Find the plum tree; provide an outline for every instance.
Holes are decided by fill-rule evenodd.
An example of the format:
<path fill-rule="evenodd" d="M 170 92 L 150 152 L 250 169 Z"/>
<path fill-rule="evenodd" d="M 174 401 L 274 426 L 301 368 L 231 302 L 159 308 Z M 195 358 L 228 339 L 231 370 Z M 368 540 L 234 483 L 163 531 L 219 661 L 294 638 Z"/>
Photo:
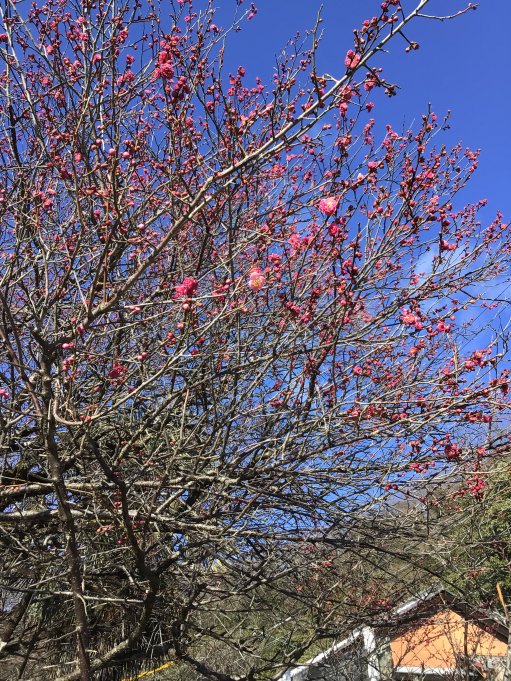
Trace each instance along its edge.
<path fill-rule="evenodd" d="M 302 656 L 314 641 L 361 619 L 368 610 L 346 595 L 358 593 L 359 560 L 373 561 L 404 528 L 380 521 L 377 510 L 385 494 L 469 455 L 459 440 L 460 427 L 477 431 L 508 401 L 502 339 L 482 336 L 496 281 L 508 271 L 509 229 L 500 214 L 488 225 L 477 219 L 483 200 L 466 205 L 458 196 L 477 166 L 477 152 L 441 145 L 442 122 L 429 110 L 413 130 L 377 132 L 369 97 L 379 90 L 392 96 L 395 88 L 375 61 L 391 39 L 410 49 L 409 26 L 420 19 L 427 2 L 384 1 L 356 33 L 334 76 L 316 72 L 316 33 L 308 50 L 294 44 L 279 58 L 273 83 L 249 82 L 243 66 L 225 74 L 223 41 L 257 9 L 240 7 L 228 30 L 217 27 L 211 3 L 93 0 L 49 0 L 43 4 L 2 2 L 0 44 L 0 200 L 2 269 L 0 279 L 0 517 L 2 618 L 0 652 L 9 678 L 75 680 L 116 679 L 168 654 L 212 680 L 277 674 Z M 343 609 L 303 572 L 304 557 L 311 568 L 339 575 Z M 258 606 L 270 614 L 262 624 L 235 628 L 228 608 L 254 612 Z M 239 656 L 239 666 L 228 671 L 208 650 L 208 642 L 219 642 Z M 334 548 L 346 557 L 338 563 L 328 556 Z M 480 322 L 465 322 L 472 311 Z"/>

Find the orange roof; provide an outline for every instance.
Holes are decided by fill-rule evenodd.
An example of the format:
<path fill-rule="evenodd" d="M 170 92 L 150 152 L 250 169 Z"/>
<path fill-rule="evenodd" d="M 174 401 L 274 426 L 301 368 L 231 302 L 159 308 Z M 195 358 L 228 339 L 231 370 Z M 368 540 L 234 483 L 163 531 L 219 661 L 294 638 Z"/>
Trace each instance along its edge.
<path fill-rule="evenodd" d="M 391 640 L 392 660 L 394 667 L 417 667 L 433 669 L 455 669 L 461 657 L 505 657 L 507 650 L 507 644 L 498 638 L 495 634 L 485 630 L 479 623 L 464 617 L 449 607 L 434 614 L 426 621 L 418 626 L 414 626 Z"/>
<path fill-rule="evenodd" d="M 371 626 L 364 626 L 351 632 L 348 636 L 307 662 L 288 670 L 279 681 L 306 681 L 310 679 L 332 679 L 332 670 L 351 658 L 361 660 L 366 670 L 364 676 L 367 681 L 382 681 L 391 671 L 414 676 L 428 674 L 449 674 L 468 660 L 476 666 L 499 666 L 506 655 L 508 632 L 501 617 L 480 608 L 474 608 L 452 594 L 440 585 L 390 611 L 373 622 Z"/>

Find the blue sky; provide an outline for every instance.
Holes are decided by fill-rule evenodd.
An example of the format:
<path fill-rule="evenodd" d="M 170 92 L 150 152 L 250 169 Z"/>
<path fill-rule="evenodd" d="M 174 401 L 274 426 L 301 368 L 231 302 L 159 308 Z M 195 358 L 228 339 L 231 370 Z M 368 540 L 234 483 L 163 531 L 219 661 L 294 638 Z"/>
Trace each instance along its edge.
<path fill-rule="evenodd" d="M 378 100 L 373 115 L 381 123 L 390 123 L 397 128 L 413 124 L 427 108 L 429 103 L 440 118 L 450 109 L 452 113 L 450 136 L 441 140 L 453 144 L 461 140 L 465 146 L 482 149 L 479 169 L 465 197 L 468 201 L 486 197 L 490 202 L 484 217 L 489 220 L 498 208 L 511 220 L 511 128 L 510 124 L 511 84 L 511 41 L 508 36 L 511 23 L 511 0 L 481 0 L 477 10 L 448 22 L 417 20 L 407 36 L 421 44 L 418 51 L 406 54 L 404 41 L 398 37 L 389 46 L 390 54 L 381 57 L 386 77 L 400 86 L 398 96 L 386 101 Z M 257 15 L 240 33 L 230 36 L 229 59 L 245 66 L 249 77 L 259 75 L 266 84 L 270 82 L 275 56 L 295 33 L 312 27 L 321 4 L 324 36 L 318 62 L 321 70 L 336 76 L 344 71 L 343 61 L 347 49 L 352 48 L 352 30 L 368 18 L 378 13 L 380 0 L 303 0 L 256 0 Z M 426 10 L 429 14 L 452 13 L 464 7 L 462 0 L 431 0 Z M 226 0 L 220 0 L 218 4 L 225 10 L 231 3 Z"/>

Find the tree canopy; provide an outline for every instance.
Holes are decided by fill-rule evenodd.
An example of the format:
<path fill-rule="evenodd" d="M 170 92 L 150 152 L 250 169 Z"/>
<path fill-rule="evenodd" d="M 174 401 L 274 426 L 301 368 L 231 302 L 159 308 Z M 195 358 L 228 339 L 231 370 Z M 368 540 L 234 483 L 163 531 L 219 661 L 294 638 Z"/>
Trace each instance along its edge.
<path fill-rule="evenodd" d="M 495 286 L 509 272 L 509 228 L 499 213 L 489 224 L 480 222 L 481 199 L 466 204 L 466 185 L 477 166 L 478 153 L 441 142 L 446 121 L 427 111 L 412 130 L 376 126 L 371 97 L 396 92 L 377 62 L 387 44 L 413 48 L 413 26 L 428 3 L 385 0 L 358 30 L 333 75 L 316 72 L 317 31 L 303 49 L 296 41 L 279 58 L 272 82 L 248 82 L 243 66 L 227 74 L 223 48 L 231 30 L 244 26 L 254 9 L 238 6 L 230 27 L 217 27 L 212 3 L 49 0 L 43 4 L 2 3 L 0 43 L 0 201 L 2 270 L 0 276 L 0 500 L 1 584 L 0 657 L 12 679 L 113 680 L 171 656 L 198 674 L 220 681 L 277 676 L 322 638 L 330 638 L 388 606 L 386 596 L 365 589 L 364 571 L 381 564 L 413 534 L 408 523 L 381 511 L 390 495 L 465 461 L 477 461 L 490 424 L 509 403 L 503 335 L 486 333 L 501 308 Z"/>

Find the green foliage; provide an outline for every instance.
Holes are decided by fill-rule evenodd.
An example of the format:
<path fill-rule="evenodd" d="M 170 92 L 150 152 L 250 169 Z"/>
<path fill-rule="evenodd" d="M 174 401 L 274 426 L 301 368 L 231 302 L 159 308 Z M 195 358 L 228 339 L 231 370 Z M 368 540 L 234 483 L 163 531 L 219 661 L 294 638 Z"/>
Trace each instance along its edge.
<path fill-rule="evenodd" d="M 482 494 L 465 494 L 461 506 L 461 512 L 453 517 L 453 521 L 450 540 L 455 542 L 452 546 L 452 553 L 449 559 L 448 577 L 474 602 L 482 602 L 498 609 L 502 607 L 496 590 L 499 583 L 506 604 L 511 604 L 511 470 L 509 461 L 505 460 L 496 463 L 483 477 L 485 486 Z"/>

